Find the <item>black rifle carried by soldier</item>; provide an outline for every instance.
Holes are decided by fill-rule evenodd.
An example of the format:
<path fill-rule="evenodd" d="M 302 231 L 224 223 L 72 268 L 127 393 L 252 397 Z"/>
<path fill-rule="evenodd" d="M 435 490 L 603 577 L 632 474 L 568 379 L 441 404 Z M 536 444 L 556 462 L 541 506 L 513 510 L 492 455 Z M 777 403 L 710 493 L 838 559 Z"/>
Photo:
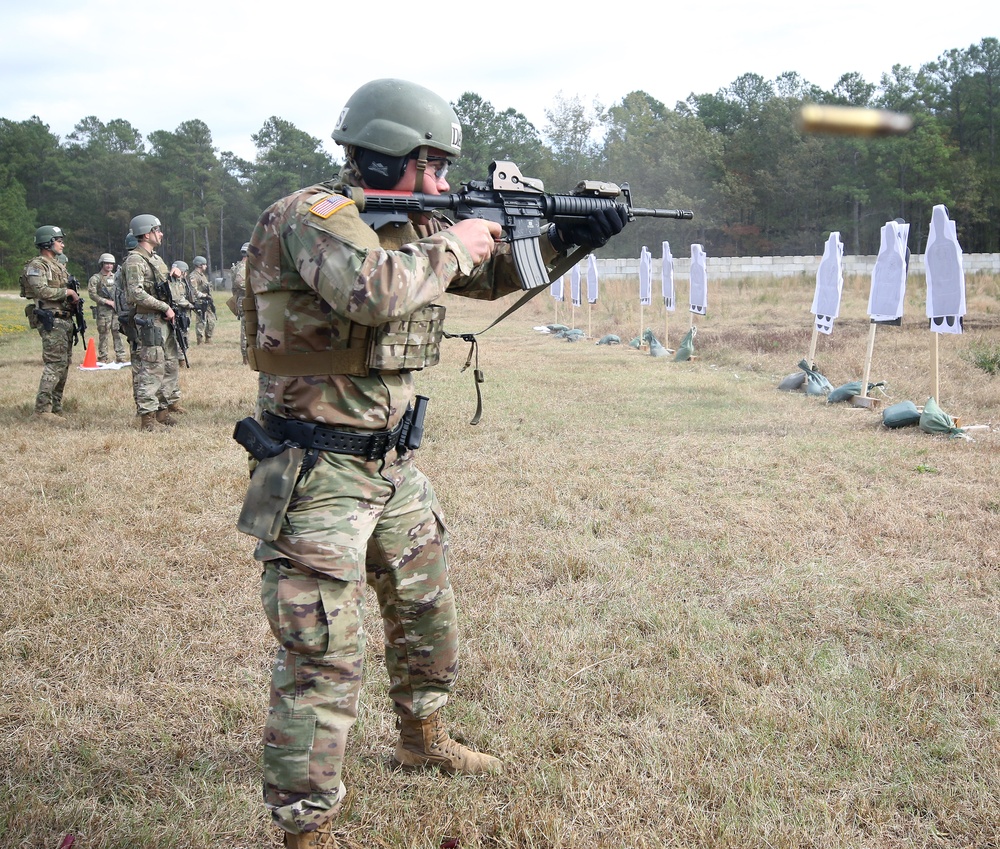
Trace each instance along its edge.
<path fill-rule="evenodd" d="M 456 193 L 436 195 L 343 187 L 342 192 L 356 202 L 363 220 L 376 230 L 390 222 L 403 223 L 411 214 L 450 211 L 456 220 L 478 218 L 499 223 L 503 229 L 503 240 L 511 244 L 513 258 L 524 290 L 532 290 L 548 285 L 563 274 L 592 249 L 594 245 L 580 246 L 551 272 L 546 271 L 540 247 L 540 239 L 546 232 L 543 221 L 566 227 L 583 224 L 595 212 L 620 208 L 631 221 L 638 217 L 668 218 L 686 220 L 693 219 L 693 212 L 686 210 L 639 208 L 633 206 L 629 185 L 598 181 L 583 181 L 569 194 L 546 194 L 540 180 L 523 177 L 513 162 L 497 160 L 491 163 L 489 178 L 485 181 L 469 181 Z M 557 247 L 569 249 L 574 245 L 560 245 L 554 241 Z"/>
<path fill-rule="evenodd" d="M 199 315 L 201 321 L 205 321 L 208 312 L 217 315 L 212 295 L 209 293 L 201 293 L 199 299 L 193 301 L 193 308 Z"/>
<path fill-rule="evenodd" d="M 137 351 L 139 346 L 139 339 L 135 320 L 137 311 L 127 303 L 126 286 L 122 269 L 120 266 L 115 272 L 113 279 L 113 294 L 114 308 L 118 319 L 120 331 L 126 338 L 133 353 Z"/>
<path fill-rule="evenodd" d="M 74 275 L 69 275 L 68 288 L 76 292 L 78 298 L 69 305 L 73 314 L 74 326 L 73 345 L 75 346 L 78 340 L 85 342 L 86 338 L 87 322 L 86 324 L 83 301 L 80 295 L 80 285 L 78 280 Z"/>
<path fill-rule="evenodd" d="M 190 324 L 189 310 L 176 305 L 170 288 L 169 279 L 155 285 L 155 293 L 158 298 L 168 304 L 175 313 L 172 322 L 177 347 L 186 367 L 191 368 L 187 357 L 188 345 L 187 335 Z"/>
<path fill-rule="evenodd" d="M 355 202 L 364 221 L 376 230 L 388 223 L 404 223 L 413 214 L 449 211 L 457 221 L 476 218 L 499 223 L 503 230 L 503 241 L 508 241 L 524 295 L 480 333 L 444 333 L 445 338 L 460 338 L 471 344 L 464 370 L 470 367 L 475 356 L 477 366 L 473 371 L 477 398 L 477 409 L 470 424 L 477 425 L 482 413 L 481 385 L 485 378 L 478 367 L 477 337 L 497 324 L 566 273 L 596 247 L 604 245 L 610 234 L 594 231 L 596 214 L 633 219 L 645 217 L 691 220 L 693 211 L 634 207 L 629 185 L 598 181 L 583 181 L 569 194 L 547 194 L 540 180 L 524 177 L 512 161 L 495 160 L 491 164 L 487 181 L 469 181 L 456 193 L 437 195 L 343 187 L 338 190 Z M 541 238 L 548 237 L 555 248 L 566 255 L 548 271 L 541 251 Z M 561 233 L 568 233 L 575 243 L 564 243 Z M 545 222 L 556 226 L 552 232 Z"/>

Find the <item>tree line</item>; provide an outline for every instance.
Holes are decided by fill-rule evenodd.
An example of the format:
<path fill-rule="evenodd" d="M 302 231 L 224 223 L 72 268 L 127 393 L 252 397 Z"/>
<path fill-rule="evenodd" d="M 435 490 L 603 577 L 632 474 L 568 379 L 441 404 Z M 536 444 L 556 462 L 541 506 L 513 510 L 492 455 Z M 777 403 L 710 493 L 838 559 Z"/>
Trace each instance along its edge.
<path fill-rule="evenodd" d="M 587 104 L 578 96 L 556 95 L 541 131 L 513 108 L 499 109 L 476 93 L 466 92 L 453 104 L 464 126 L 463 156 L 448 173 L 452 185 L 486 177 L 492 159 L 514 160 L 524 175 L 542 179 L 548 191 L 569 191 L 583 178 L 630 184 L 636 206 L 694 209 L 694 222 L 639 219 L 602 253 L 637 257 L 641 246 L 670 241 L 677 256 L 692 242 L 701 243 L 710 256 L 820 254 L 829 231 L 840 231 L 848 253 L 877 254 L 882 224 L 898 216 L 910 222 L 910 250 L 922 253 L 933 204 L 947 205 L 965 252 L 1000 252 L 1000 165 L 997 154 L 997 122 L 1000 111 L 1000 40 L 986 38 L 964 49 L 952 49 L 915 70 L 896 64 L 875 83 L 854 72 L 844 74 L 828 92 L 790 71 L 770 80 L 749 72 L 713 94 L 693 94 L 671 108 L 639 89 L 611 105 Z M 62 140 L 37 116 L 19 123 L 0 117 L 0 286 L 10 287 L 33 252 L 33 232 L 40 224 L 57 224 L 68 231 L 71 266 L 89 275 L 99 254 L 107 250 L 120 258 L 130 217 L 151 211 L 163 220 L 168 239 L 162 253 L 172 259 L 205 255 L 215 270 L 236 260 L 262 209 L 293 190 L 336 175 L 339 165 L 318 140 L 275 115 L 251 136 L 257 150 L 253 162 L 215 149 L 210 128 L 200 120 L 187 120 L 173 131 L 157 130 L 145 138 L 126 120 L 86 117 Z M 911 114 L 915 126 L 905 137 L 875 138 L 806 135 L 797 127 L 796 114 L 805 102 L 888 109 Z"/>

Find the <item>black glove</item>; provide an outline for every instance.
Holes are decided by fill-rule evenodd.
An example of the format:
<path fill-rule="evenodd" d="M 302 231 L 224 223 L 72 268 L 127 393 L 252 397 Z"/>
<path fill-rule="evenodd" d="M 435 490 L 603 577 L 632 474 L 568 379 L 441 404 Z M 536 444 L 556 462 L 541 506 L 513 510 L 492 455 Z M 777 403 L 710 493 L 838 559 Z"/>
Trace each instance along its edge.
<path fill-rule="evenodd" d="M 550 233 L 550 239 L 554 247 L 560 252 L 565 252 L 573 245 L 595 249 L 603 246 L 614 236 L 621 232 L 629 221 L 625 206 L 620 204 L 609 207 L 592 212 L 584 219 L 571 223 L 557 225 Z"/>

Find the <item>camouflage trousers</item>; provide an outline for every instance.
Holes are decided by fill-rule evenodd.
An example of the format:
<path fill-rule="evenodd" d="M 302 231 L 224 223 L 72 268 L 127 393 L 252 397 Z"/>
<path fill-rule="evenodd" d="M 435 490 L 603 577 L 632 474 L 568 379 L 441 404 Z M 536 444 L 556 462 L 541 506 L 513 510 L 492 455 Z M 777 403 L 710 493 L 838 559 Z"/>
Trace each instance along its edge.
<path fill-rule="evenodd" d="M 196 313 L 197 317 L 195 326 L 196 330 L 196 337 L 198 342 L 207 341 L 211 339 L 213 335 L 216 323 L 216 314 L 210 309 L 206 309 L 204 319 L 200 312 Z"/>
<path fill-rule="evenodd" d="M 133 351 L 132 362 L 133 389 L 138 415 L 154 413 L 180 401 L 180 392 L 178 374 L 178 351 L 172 325 L 164 319 L 157 317 L 154 324 L 160 331 L 160 337 L 163 341 L 162 345 L 140 345 L 137 351 Z"/>
<path fill-rule="evenodd" d="M 59 413 L 62 409 L 64 389 L 72 356 L 73 324 L 72 320 L 54 318 L 52 331 L 46 331 L 42 326 L 38 328 L 42 344 L 43 369 L 36 398 L 35 413 L 52 412 Z"/>
<path fill-rule="evenodd" d="M 98 357 L 101 362 L 109 362 L 109 340 L 113 339 L 113 345 L 116 361 L 121 362 L 128 361 L 124 336 L 120 332 L 119 321 L 114 309 L 98 307 L 96 321 L 99 339 L 98 344 Z"/>
<path fill-rule="evenodd" d="M 425 717 L 444 706 L 457 675 L 457 629 L 454 596 L 448 577 L 446 532 L 430 481 L 413 465 L 412 453 L 383 462 L 321 452 L 315 467 L 298 484 L 280 536 L 274 543 L 259 543 L 255 558 L 264 561 L 261 602 L 279 645 L 273 667 L 269 710 L 264 733 L 264 800 L 276 824 L 293 833 L 313 830 L 337 810 L 346 737 L 357 716 L 366 638 L 362 621 L 366 581 L 376 592 L 385 633 L 385 658 L 395 712 L 404 717 Z"/>

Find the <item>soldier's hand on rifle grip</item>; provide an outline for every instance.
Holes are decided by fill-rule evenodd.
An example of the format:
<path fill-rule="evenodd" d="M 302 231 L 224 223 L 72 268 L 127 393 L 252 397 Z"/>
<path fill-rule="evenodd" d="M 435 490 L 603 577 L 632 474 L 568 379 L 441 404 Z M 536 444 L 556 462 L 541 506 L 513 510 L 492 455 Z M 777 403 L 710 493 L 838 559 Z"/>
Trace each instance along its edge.
<path fill-rule="evenodd" d="M 75 304 L 81 299 L 78 293 L 72 289 L 66 289 L 66 296 L 71 303 Z"/>
<path fill-rule="evenodd" d="M 596 210 L 580 221 L 569 224 L 561 224 L 557 226 L 557 238 L 565 245 L 575 245 L 592 248 L 599 248 L 624 229 L 629 220 L 625 205 L 616 204 L 607 208 Z M 554 245 L 559 248 L 558 244 L 553 240 Z"/>
<path fill-rule="evenodd" d="M 474 264 L 479 265 L 491 256 L 502 233 L 502 228 L 499 223 L 477 218 L 471 218 L 460 221 L 449 228 L 447 232 L 458 238 L 471 254 Z"/>
<path fill-rule="evenodd" d="M 175 314 L 173 308 L 168 308 L 164 315 L 167 321 L 173 321 Z"/>

